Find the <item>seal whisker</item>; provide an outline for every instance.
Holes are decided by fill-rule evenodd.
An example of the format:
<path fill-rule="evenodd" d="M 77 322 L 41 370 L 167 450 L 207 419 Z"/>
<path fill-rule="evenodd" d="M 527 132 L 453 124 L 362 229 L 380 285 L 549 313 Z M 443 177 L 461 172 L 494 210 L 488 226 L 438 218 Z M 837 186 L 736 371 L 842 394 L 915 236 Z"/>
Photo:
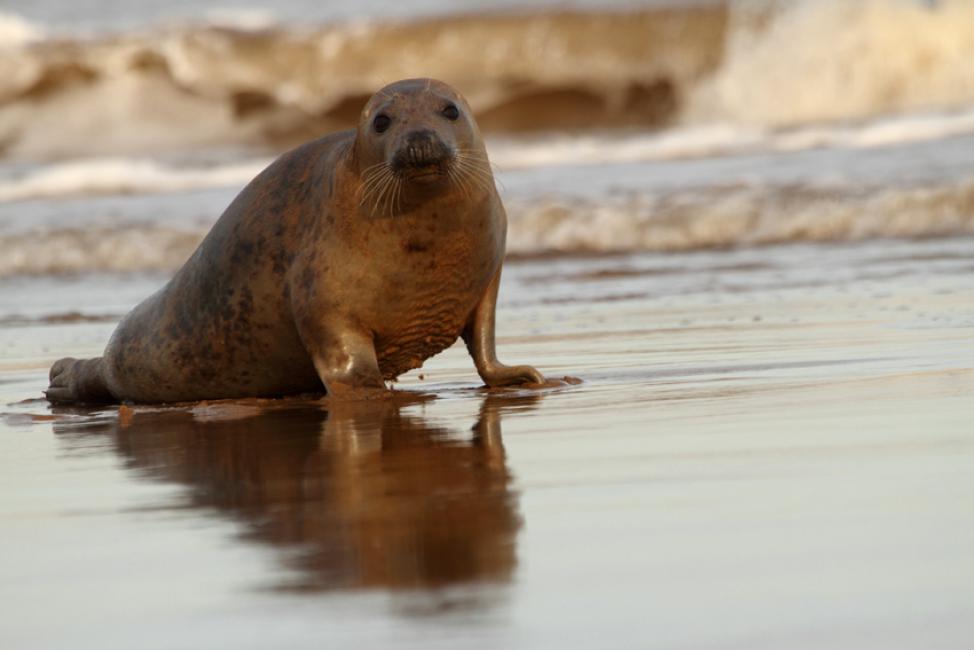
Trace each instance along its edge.
<path fill-rule="evenodd" d="M 386 170 L 379 170 L 370 176 L 363 184 L 363 189 L 367 192 L 375 191 L 379 186 L 380 188 L 388 173 Z"/>
<path fill-rule="evenodd" d="M 458 157 L 457 162 L 457 169 L 468 179 L 483 191 L 489 191 L 494 181 L 492 174 L 475 160 L 471 160 L 466 157 Z"/>
<path fill-rule="evenodd" d="M 400 182 L 400 177 L 391 170 L 386 179 L 381 196 L 381 214 L 389 216 L 393 216 L 392 209 L 392 205 L 397 186 Z"/>
<path fill-rule="evenodd" d="M 462 163 L 457 166 L 455 170 L 455 174 L 464 194 L 468 198 L 473 196 L 476 185 L 474 181 L 466 171 Z"/>
<path fill-rule="evenodd" d="M 363 180 L 366 182 L 380 176 L 385 172 L 389 170 L 390 166 L 388 162 L 384 161 L 372 165 L 362 172 Z"/>
<path fill-rule="evenodd" d="M 362 175 L 363 181 L 363 193 L 367 194 L 374 190 L 381 185 L 383 178 L 388 171 L 388 164 L 384 161 L 371 166 L 364 171 Z"/>
<path fill-rule="evenodd" d="M 380 161 L 376 163 L 367 167 L 360 172 L 364 176 L 377 169 L 389 164 L 385 161 Z"/>
<path fill-rule="evenodd" d="M 369 212 L 376 214 L 381 196 L 391 172 L 385 167 L 377 171 L 374 178 L 371 180 L 371 184 L 368 189 L 368 194 Z"/>
<path fill-rule="evenodd" d="M 458 161 L 469 166 L 475 167 L 489 173 L 490 167 L 489 160 L 480 152 L 472 150 L 462 150 L 458 156 Z"/>
<path fill-rule="evenodd" d="M 453 178 L 453 182 L 458 186 L 465 197 L 470 198 L 470 189 L 460 176 L 460 172 L 451 167 L 450 172 Z"/>
<path fill-rule="evenodd" d="M 381 187 L 378 194 L 377 207 L 379 214 L 387 214 L 387 201 L 394 188 L 397 176 L 393 170 L 387 167 L 381 182 Z"/>
<path fill-rule="evenodd" d="M 397 178 L 397 184 L 396 207 L 395 209 L 396 213 L 401 213 L 402 208 L 401 205 L 403 182 L 401 178 Z"/>
<path fill-rule="evenodd" d="M 481 165 L 486 169 L 489 169 L 493 172 L 501 171 L 501 168 L 490 160 L 484 152 L 476 149 L 460 149 L 457 153 L 469 161 L 473 161 Z"/>
<path fill-rule="evenodd" d="M 470 175 L 463 170 L 458 168 L 456 175 L 459 185 L 460 185 L 465 196 L 469 197 L 473 195 L 475 189 L 479 186 Z"/>
<path fill-rule="evenodd" d="M 393 186 L 390 194 L 388 211 L 390 216 L 395 216 L 399 211 L 398 207 L 399 203 L 399 198 L 402 182 L 400 178 L 396 177 L 393 181 Z"/>
<path fill-rule="evenodd" d="M 392 173 L 387 164 L 383 162 L 369 168 L 370 170 L 368 177 L 363 183 L 363 187 L 362 196 L 360 200 L 360 207 L 370 205 L 370 212 L 375 212 L 382 189 L 387 179 Z"/>
<path fill-rule="evenodd" d="M 487 155 L 483 152 L 476 149 L 459 149 L 458 154 L 469 160 L 475 160 L 482 163 L 486 166 L 493 166 Z"/>
<path fill-rule="evenodd" d="M 451 167 L 447 171 L 452 183 L 461 191 L 465 198 L 469 198 L 470 194 L 469 189 L 457 170 Z"/>
<path fill-rule="evenodd" d="M 453 171 L 452 166 L 446 169 L 446 173 L 447 177 L 449 180 L 450 184 L 456 187 L 456 183 Z"/>
<path fill-rule="evenodd" d="M 470 170 L 470 172 L 482 180 L 485 185 L 490 186 L 494 183 L 495 179 L 489 167 L 475 162 L 468 162 L 467 165 Z"/>
<path fill-rule="evenodd" d="M 394 175 L 389 178 L 386 187 L 386 189 L 383 194 L 382 207 L 382 215 L 392 216 L 392 204 L 394 199 L 398 178 Z"/>
<path fill-rule="evenodd" d="M 361 173 L 362 181 L 364 186 L 367 186 L 374 182 L 383 173 L 383 168 L 388 164 L 384 162 L 381 162 L 369 167 Z"/>
<path fill-rule="evenodd" d="M 394 182 L 395 178 L 393 173 L 390 171 L 383 175 L 380 186 L 376 194 L 375 204 L 372 210 L 374 214 L 384 214 L 385 200 Z"/>
<path fill-rule="evenodd" d="M 457 172 L 454 166 L 452 165 L 447 168 L 447 173 L 448 177 L 453 185 L 459 189 L 464 196 L 467 196 L 466 188 L 460 182 Z"/>
<path fill-rule="evenodd" d="M 480 172 L 484 174 L 490 175 L 490 168 L 485 165 L 481 162 L 477 160 L 464 157 L 459 160 L 459 164 L 470 170 Z"/>
<path fill-rule="evenodd" d="M 380 185 L 381 177 L 377 174 L 372 176 L 366 181 L 363 182 L 362 187 L 362 192 L 360 201 L 360 205 L 367 203 L 376 189 Z"/>
<path fill-rule="evenodd" d="M 402 176 L 394 175 L 390 182 L 390 189 L 388 201 L 387 212 L 388 216 L 394 216 L 398 213 L 399 195 L 403 182 Z"/>

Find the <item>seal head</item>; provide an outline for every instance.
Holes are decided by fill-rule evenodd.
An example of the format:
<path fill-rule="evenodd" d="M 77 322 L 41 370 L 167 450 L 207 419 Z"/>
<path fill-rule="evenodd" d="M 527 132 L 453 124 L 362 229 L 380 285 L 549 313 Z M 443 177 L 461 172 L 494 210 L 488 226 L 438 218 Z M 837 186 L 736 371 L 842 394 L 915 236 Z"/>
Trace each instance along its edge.
<path fill-rule="evenodd" d="M 456 91 L 445 83 L 430 79 L 408 79 L 391 84 L 378 91 L 363 108 L 359 121 L 354 149 L 354 157 L 363 182 L 361 204 L 374 214 L 390 214 L 452 187 L 468 194 L 486 183 L 490 175 L 480 134 L 466 100 Z"/>

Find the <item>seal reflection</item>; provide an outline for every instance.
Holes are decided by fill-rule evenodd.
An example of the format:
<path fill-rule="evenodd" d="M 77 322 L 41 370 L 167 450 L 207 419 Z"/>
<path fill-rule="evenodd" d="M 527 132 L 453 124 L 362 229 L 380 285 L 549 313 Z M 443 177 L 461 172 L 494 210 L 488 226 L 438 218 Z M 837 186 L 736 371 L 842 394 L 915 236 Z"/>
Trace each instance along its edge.
<path fill-rule="evenodd" d="M 54 431 L 67 435 L 108 434 L 116 450 L 138 475 L 187 485 L 190 507 L 245 523 L 244 539 L 279 548 L 281 562 L 290 569 L 273 587 L 291 592 L 357 588 L 433 588 L 479 581 L 509 581 L 517 564 L 516 539 L 521 522 L 502 443 L 500 421 L 504 409 L 530 407 L 539 397 L 488 394 L 482 401 L 473 429 L 443 427 L 409 411 L 419 398 L 341 404 L 327 411 L 312 403 L 295 401 L 214 403 L 180 408 L 123 408 L 117 418 L 88 419 L 85 424 L 57 423 Z"/>

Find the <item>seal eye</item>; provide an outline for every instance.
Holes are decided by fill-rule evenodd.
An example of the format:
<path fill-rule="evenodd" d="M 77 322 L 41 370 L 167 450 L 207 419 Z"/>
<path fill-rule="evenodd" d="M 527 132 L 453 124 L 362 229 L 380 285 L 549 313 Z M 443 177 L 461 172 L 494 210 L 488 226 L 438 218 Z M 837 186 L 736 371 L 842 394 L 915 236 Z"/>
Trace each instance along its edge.
<path fill-rule="evenodd" d="M 441 114 L 449 120 L 454 121 L 458 119 L 459 115 L 459 110 L 455 104 L 451 103 L 448 104 L 442 109 Z"/>
<path fill-rule="evenodd" d="M 386 131 L 389 127 L 391 123 L 391 118 L 384 114 L 379 114 L 374 118 L 373 123 L 373 127 L 376 132 L 381 134 Z"/>

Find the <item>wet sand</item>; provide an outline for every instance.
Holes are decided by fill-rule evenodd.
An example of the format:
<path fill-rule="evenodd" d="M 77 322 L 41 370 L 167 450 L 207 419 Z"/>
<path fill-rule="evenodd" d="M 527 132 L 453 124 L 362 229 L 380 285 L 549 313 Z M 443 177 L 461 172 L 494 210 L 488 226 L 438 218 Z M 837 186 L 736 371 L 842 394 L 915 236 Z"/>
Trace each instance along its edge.
<path fill-rule="evenodd" d="M 576 375 L 585 383 L 540 391 L 481 389 L 463 347 L 455 347 L 402 379 L 396 400 L 330 407 L 302 400 L 55 411 L 38 398 L 50 362 L 60 356 L 98 354 L 119 315 L 163 280 L 157 276 L 3 279 L 0 294 L 0 485 L 0 646 L 14 648 L 384 647 L 841 648 L 965 648 L 974 634 L 974 320 L 974 238 L 776 247 L 719 252 L 525 260 L 508 263 L 499 314 L 501 359 L 535 364 L 551 376 Z"/>

